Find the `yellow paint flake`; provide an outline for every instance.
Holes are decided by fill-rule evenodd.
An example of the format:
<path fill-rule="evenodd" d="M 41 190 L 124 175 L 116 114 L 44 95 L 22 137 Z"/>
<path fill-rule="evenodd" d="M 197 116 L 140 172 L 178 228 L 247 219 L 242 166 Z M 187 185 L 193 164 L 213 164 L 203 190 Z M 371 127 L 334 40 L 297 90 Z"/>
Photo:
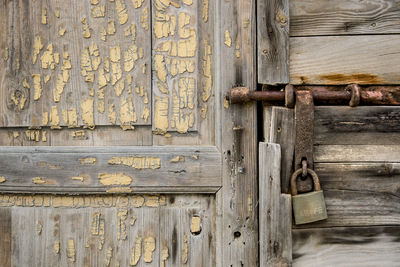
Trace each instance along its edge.
<path fill-rule="evenodd" d="M 82 139 L 82 140 L 85 139 L 86 135 L 85 131 L 83 130 L 79 130 L 77 131 L 73 131 L 71 134 L 71 135 L 73 138 Z"/>
<path fill-rule="evenodd" d="M 47 47 L 46 51 L 43 54 L 40 59 L 41 59 L 41 67 L 44 69 L 49 69 L 47 68 L 53 69 L 55 68 L 53 50 L 53 45 L 51 44 L 50 43 Z"/>
<path fill-rule="evenodd" d="M 91 8 L 91 14 L 93 18 L 97 18 L 104 17 L 105 15 L 105 6 L 103 5 L 101 6 L 95 6 Z"/>
<path fill-rule="evenodd" d="M 170 66 L 170 71 L 172 76 L 177 76 L 175 75 L 181 74 L 185 72 L 192 73 L 195 71 L 195 64 L 194 60 L 191 60 L 175 59 L 176 58 L 172 59 Z"/>
<path fill-rule="evenodd" d="M 125 193 L 131 193 L 132 191 L 133 190 L 129 187 L 111 187 L 113 188 L 109 188 L 105 191 L 108 193 L 114 193 L 118 194 Z"/>
<path fill-rule="evenodd" d="M 105 101 L 103 100 L 99 100 L 97 103 L 97 111 L 102 114 L 104 114 L 105 110 Z"/>
<path fill-rule="evenodd" d="M 42 115 L 42 125 L 45 126 L 47 125 L 49 120 L 49 116 L 48 112 L 43 112 Z"/>
<path fill-rule="evenodd" d="M 148 7 L 147 7 L 143 9 L 141 17 L 141 25 L 143 29 L 147 31 L 149 28 L 149 11 Z"/>
<path fill-rule="evenodd" d="M 69 53 L 66 51 L 64 51 L 63 54 L 63 65 L 62 70 L 68 70 L 72 68 L 71 62 L 69 58 Z"/>
<path fill-rule="evenodd" d="M 116 32 L 114 20 L 110 20 L 108 23 L 107 28 L 107 34 L 112 35 Z"/>
<path fill-rule="evenodd" d="M 108 186 L 113 185 L 130 185 L 132 181 L 132 177 L 129 176 L 124 174 L 125 173 L 99 173 L 98 176 L 99 182 L 104 185 Z"/>
<path fill-rule="evenodd" d="M 78 116 L 77 112 L 75 108 L 73 108 L 68 110 L 68 128 L 73 128 L 78 127 Z"/>
<path fill-rule="evenodd" d="M 9 48 L 7 47 L 6 46 L 3 56 L 4 61 L 8 61 L 9 57 Z"/>
<path fill-rule="evenodd" d="M 23 83 L 22 83 L 24 88 L 30 89 L 28 88 L 30 88 L 30 84 L 28 83 L 27 78 L 25 78 L 23 79 Z"/>
<path fill-rule="evenodd" d="M 202 0 L 202 17 L 204 22 L 207 22 L 208 21 L 209 7 L 209 0 Z"/>
<path fill-rule="evenodd" d="M 60 9 L 58 8 L 56 8 L 54 12 L 56 17 L 56 18 L 60 18 Z"/>
<path fill-rule="evenodd" d="M 121 99 L 120 110 L 120 118 L 121 126 L 130 126 L 131 124 L 136 122 L 137 120 L 136 112 L 134 110 L 132 96 L 130 96 L 126 99 Z"/>
<path fill-rule="evenodd" d="M 112 253 L 113 250 L 111 246 L 109 246 L 106 251 L 105 264 L 107 267 L 110 266 L 111 260 L 113 254 Z"/>
<path fill-rule="evenodd" d="M 161 252 L 161 267 L 165 267 L 166 266 L 165 263 L 167 260 L 169 256 L 168 248 L 166 247 L 162 249 Z"/>
<path fill-rule="evenodd" d="M 184 4 L 189 6 L 193 4 L 193 0 L 182 0 L 182 1 Z"/>
<path fill-rule="evenodd" d="M 33 179 L 32 177 L 32 182 L 35 184 L 45 184 L 46 182 L 46 180 L 44 178 L 40 177 L 34 177 Z"/>
<path fill-rule="evenodd" d="M 75 246 L 74 241 L 73 239 L 69 239 L 67 242 L 67 257 L 71 262 L 75 262 L 75 255 L 76 257 L 75 252 L 76 254 L 75 250 Z"/>
<path fill-rule="evenodd" d="M 205 77 L 203 84 L 203 88 L 202 97 L 203 102 L 207 102 L 210 96 L 211 96 L 212 84 L 212 80 L 211 53 L 212 55 L 211 47 L 208 40 L 204 40 L 204 47 L 203 64 L 202 68 L 204 77 Z"/>
<path fill-rule="evenodd" d="M 81 104 L 82 114 L 82 119 L 86 126 L 84 126 L 90 129 L 94 129 L 95 126 L 94 121 L 93 107 L 94 101 L 93 99 L 89 98 L 90 99 L 83 100 Z"/>
<path fill-rule="evenodd" d="M 183 162 L 185 161 L 185 157 L 183 156 L 177 156 L 173 158 L 170 160 L 170 162 L 175 163 L 179 162 Z"/>
<path fill-rule="evenodd" d="M 178 96 L 174 90 L 173 95 L 173 102 L 171 123 L 171 127 L 176 129 L 179 133 L 186 133 L 189 127 L 192 127 L 194 123 L 194 115 L 193 111 L 188 112 L 188 114 L 184 114 L 181 110 L 193 110 L 194 108 L 195 78 L 185 77 L 187 78 L 180 78 L 178 84 L 179 90 L 179 94 Z"/>
<path fill-rule="evenodd" d="M 205 119 L 207 115 L 208 106 L 205 102 L 205 105 L 204 103 L 201 109 L 201 116 L 204 120 Z"/>
<path fill-rule="evenodd" d="M 189 14 L 182 12 L 181 11 L 178 15 L 178 29 L 179 37 L 182 38 L 189 38 L 191 33 L 190 32 L 190 31 L 192 29 L 184 27 L 189 24 L 190 24 L 190 20 L 191 18 Z"/>
<path fill-rule="evenodd" d="M 135 9 L 136 7 L 136 9 L 141 7 L 143 3 L 145 0 L 132 0 L 132 2 Z"/>
<path fill-rule="evenodd" d="M 143 109 L 141 118 L 146 122 L 148 122 L 148 119 L 150 115 L 150 111 L 148 107 L 146 106 L 144 106 Z"/>
<path fill-rule="evenodd" d="M 44 82 L 46 85 L 49 81 L 51 77 L 49 76 L 51 75 L 46 75 L 44 78 Z"/>
<path fill-rule="evenodd" d="M 154 57 L 154 66 L 157 74 L 157 78 L 164 84 L 166 84 L 167 70 L 165 65 L 164 56 L 159 54 L 156 54 Z"/>
<path fill-rule="evenodd" d="M 81 158 L 77 160 L 79 161 L 81 165 L 92 165 L 97 163 L 97 158 L 92 157 L 89 157 L 85 158 Z"/>
<path fill-rule="evenodd" d="M 155 195 L 148 195 L 150 196 L 146 196 L 146 199 L 145 206 L 150 207 L 159 207 L 160 205 L 159 199 L 160 200 L 159 196 Z"/>
<path fill-rule="evenodd" d="M 230 34 L 228 30 L 226 30 L 225 33 L 225 40 L 224 44 L 228 46 L 229 47 L 231 47 L 232 43 L 232 38 L 231 40 Z"/>
<path fill-rule="evenodd" d="M 116 116 L 115 105 L 113 104 L 109 104 L 108 107 L 108 118 L 110 123 L 115 124 L 116 124 Z"/>
<path fill-rule="evenodd" d="M 75 176 L 70 178 L 73 180 L 75 180 L 83 182 L 84 181 L 84 177 L 80 176 Z"/>
<path fill-rule="evenodd" d="M 0 183 L 2 183 L 6 182 L 6 178 L 2 176 L 0 176 Z"/>
<path fill-rule="evenodd" d="M 69 79 L 69 75 L 68 70 L 64 70 L 63 73 L 57 75 L 56 87 L 53 90 L 54 103 L 55 101 L 56 103 L 60 101 L 61 97 L 62 94 L 66 85 L 66 83 Z"/>
<path fill-rule="evenodd" d="M 51 112 L 50 115 L 50 120 L 51 128 L 54 129 L 60 129 L 61 127 L 59 126 L 60 122 L 60 118 L 59 118 L 57 106 L 52 106 Z"/>
<path fill-rule="evenodd" d="M 99 4 L 99 0 L 91 0 L 91 5 L 95 5 Z"/>
<path fill-rule="evenodd" d="M 59 36 L 64 36 L 66 32 L 66 30 L 61 24 L 59 27 L 59 32 L 58 30 Z"/>
<path fill-rule="evenodd" d="M 229 108 L 229 102 L 227 98 L 225 96 L 224 101 L 224 108 L 227 109 Z"/>
<path fill-rule="evenodd" d="M 83 37 L 86 38 L 90 38 L 91 36 L 90 29 L 86 18 L 84 18 L 81 20 L 83 32 Z"/>
<path fill-rule="evenodd" d="M 130 265 L 132 266 L 136 266 L 139 261 L 141 257 L 142 245 L 142 238 L 140 237 L 136 237 L 135 245 L 132 247 L 130 259 Z"/>
<path fill-rule="evenodd" d="M 143 247 L 144 253 L 144 262 L 149 263 L 153 262 L 152 261 L 153 251 L 154 253 L 155 247 L 155 238 L 153 237 L 148 237 L 143 240 L 144 249 Z"/>
<path fill-rule="evenodd" d="M 40 235 L 42 231 L 43 226 L 42 225 L 40 221 L 38 221 L 36 225 L 36 231 L 37 235 Z"/>
<path fill-rule="evenodd" d="M 188 239 L 186 234 L 184 234 L 183 246 L 181 258 L 182 264 L 186 264 L 188 260 Z"/>
<path fill-rule="evenodd" d="M 155 96 L 155 106 L 154 111 L 155 115 L 154 116 L 154 126 L 156 130 L 157 131 L 162 134 L 165 134 L 168 128 L 168 114 L 169 104 L 168 97 L 163 97 Z"/>
<path fill-rule="evenodd" d="M 55 241 L 53 247 L 54 252 L 55 254 L 59 254 L 60 250 L 60 242 L 59 241 Z"/>
<path fill-rule="evenodd" d="M 15 131 L 13 133 L 13 138 L 18 138 L 20 136 L 19 132 Z M 1 175 L 0 178 L 1 180 Z"/>
<path fill-rule="evenodd" d="M 101 250 L 104 244 L 105 238 L 105 223 L 104 219 L 101 219 L 100 222 L 99 228 L 99 232 L 100 240 L 98 242 L 98 249 Z"/>
<path fill-rule="evenodd" d="M 237 39 L 235 47 L 235 54 L 237 58 L 240 58 L 241 54 L 240 53 L 240 45 Z"/>
<path fill-rule="evenodd" d="M 41 23 L 45 25 L 47 24 L 47 9 L 45 8 L 43 8 L 42 11 Z"/>
<path fill-rule="evenodd" d="M 33 79 L 34 95 L 34 99 L 35 101 L 39 100 L 42 94 L 41 78 L 40 74 L 32 74 Z"/>
<path fill-rule="evenodd" d="M 124 52 L 124 70 L 127 72 L 131 71 L 133 69 L 134 65 L 134 64 L 138 58 L 138 50 L 137 46 L 133 44 Z"/>
<path fill-rule="evenodd" d="M 47 142 L 47 131 L 42 131 L 42 142 Z"/>
<path fill-rule="evenodd" d="M 161 160 L 159 157 L 155 157 L 147 156 L 143 157 L 135 156 L 137 157 L 131 156 L 125 156 L 121 157 L 113 157 L 109 159 L 108 164 L 113 165 L 122 165 L 129 166 L 136 169 L 154 169 L 152 170 L 159 169 L 161 166 Z"/>
<path fill-rule="evenodd" d="M 114 87 L 115 92 L 118 97 L 121 96 L 121 95 L 125 88 L 125 83 L 123 79 L 121 79 Z"/>
<path fill-rule="evenodd" d="M 100 30 L 100 39 L 105 42 L 106 40 L 107 33 L 105 28 L 103 26 Z"/>
<path fill-rule="evenodd" d="M 191 228 L 191 233 L 199 233 L 201 230 L 200 221 L 200 217 L 198 216 L 193 216 L 191 221 L 191 225 L 190 230 Z"/>
<path fill-rule="evenodd" d="M 121 79 L 122 75 L 122 71 L 120 62 L 121 56 L 120 46 L 116 46 L 110 48 L 111 69 L 112 71 L 112 85 L 114 85 Z"/>
<path fill-rule="evenodd" d="M 122 210 L 118 211 L 117 216 L 117 239 L 120 240 L 126 240 L 127 236 L 126 227 L 125 221 L 126 221 L 128 213 L 128 210 L 124 209 L 126 210 Z"/>
<path fill-rule="evenodd" d="M 137 218 L 135 217 L 137 216 L 132 216 L 130 219 L 130 225 L 133 226 L 134 226 L 135 223 Z"/>
<path fill-rule="evenodd" d="M 116 10 L 117 12 L 120 25 L 122 25 L 126 23 L 129 17 L 128 15 L 126 6 L 124 0 L 116 0 L 115 5 L 116 3 Z"/>
<path fill-rule="evenodd" d="M 99 89 L 105 87 L 107 85 L 107 81 L 104 73 L 104 69 L 102 68 L 101 68 L 98 73 L 98 87 Z"/>
<path fill-rule="evenodd" d="M 175 31 L 177 20 L 176 22 L 176 17 L 175 15 L 171 15 L 165 14 L 161 12 L 155 11 L 154 29 L 154 33 L 155 37 L 159 39 L 162 38 L 175 35 Z"/>
<path fill-rule="evenodd" d="M 144 63 L 142 65 L 142 73 L 145 74 L 146 72 L 147 65 L 148 64 Z"/>
<path fill-rule="evenodd" d="M 196 31 L 194 29 L 190 29 L 189 32 L 190 32 L 189 37 L 188 39 L 178 41 L 177 45 L 178 53 L 178 57 L 194 57 L 196 53 L 197 45 Z"/>

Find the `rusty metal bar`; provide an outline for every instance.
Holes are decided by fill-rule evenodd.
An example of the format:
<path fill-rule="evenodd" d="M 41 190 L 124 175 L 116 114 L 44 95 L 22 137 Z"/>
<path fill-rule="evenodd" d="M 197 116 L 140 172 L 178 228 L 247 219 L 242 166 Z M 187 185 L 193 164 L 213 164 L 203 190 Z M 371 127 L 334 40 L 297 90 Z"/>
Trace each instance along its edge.
<path fill-rule="evenodd" d="M 311 91 L 315 104 L 320 105 L 348 105 L 352 100 L 352 106 L 355 106 L 353 99 L 357 99 L 356 103 L 360 105 L 400 105 L 400 86 L 368 86 L 348 85 L 346 86 L 295 86 L 294 93 L 299 90 L 307 90 Z M 242 103 L 253 101 L 258 101 L 271 102 L 277 104 L 285 104 L 285 93 L 284 89 L 280 90 L 262 91 L 250 91 L 249 88 L 243 87 L 236 87 L 231 89 L 227 96 L 227 98 L 231 104 Z"/>

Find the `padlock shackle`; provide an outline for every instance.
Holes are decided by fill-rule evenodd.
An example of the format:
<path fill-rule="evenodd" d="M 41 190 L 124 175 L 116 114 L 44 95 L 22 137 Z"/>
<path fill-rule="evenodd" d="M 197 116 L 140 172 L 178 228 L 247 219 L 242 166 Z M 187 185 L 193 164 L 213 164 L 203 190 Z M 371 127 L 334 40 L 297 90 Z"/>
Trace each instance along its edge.
<path fill-rule="evenodd" d="M 298 194 L 298 192 L 296 182 L 297 178 L 302 172 L 303 171 L 301 167 L 300 169 L 297 170 L 292 174 L 290 182 L 291 188 L 291 192 L 293 197 L 294 196 Z M 314 191 L 320 191 L 321 189 L 320 182 L 318 176 L 314 170 L 307 168 L 308 175 L 309 174 L 310 174 L 313 180 L 314 186 Z"/>

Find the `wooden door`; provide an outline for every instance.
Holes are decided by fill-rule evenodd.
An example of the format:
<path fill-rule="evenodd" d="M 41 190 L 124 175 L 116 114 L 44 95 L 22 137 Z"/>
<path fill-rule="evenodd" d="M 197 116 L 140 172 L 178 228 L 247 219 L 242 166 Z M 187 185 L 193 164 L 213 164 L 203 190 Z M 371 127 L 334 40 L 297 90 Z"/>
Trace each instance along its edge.
<path fill-rule="evenodd" d="M 0 164 L 1 266 L 256 266 L 258 259 L 256 143 L 255 105 L 231 108 L 224 96 L 226 91 L 236 84 L 243 84 L 255 89 L 254 30 L 255 6 L 251 1 L 165 0 L 12 0 L 2 0 L 0 11 Z"/>

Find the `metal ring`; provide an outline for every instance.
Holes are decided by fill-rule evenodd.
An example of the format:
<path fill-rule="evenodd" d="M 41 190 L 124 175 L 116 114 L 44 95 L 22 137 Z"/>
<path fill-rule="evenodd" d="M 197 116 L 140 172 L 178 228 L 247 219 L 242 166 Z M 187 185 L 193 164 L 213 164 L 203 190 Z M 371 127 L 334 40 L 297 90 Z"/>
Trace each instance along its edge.
<path fill-rule="evenodd" d="M 298 192 L 296 182 L 297 177 L 303 172 L 302 168 L 297 169 L 292 175 L 290 181 L 292 197 L 298 194 Z M 320 191 L 321 189 L 321 188 L 318 176 L 314 170 L 308 168 L 307 170 L 308 174 L 310 174 L 313 180 L 314 186 L 314 191 Z"/>
<path fill-rule="evenodd" d="M 351 94 L 351 99 L 349 103 L 349 106 L 352 107 L 357 107 L 360 103 L 360 88 L 358 84 L 351 84 L 346 87 L 350 89 L 351 89 L 352 95 Z"/>
<path fill-rule="evenodd" d="M 285 106 L 288 108 L 293 108 L 295 104 L 295 100 L 294 89 L 293 85 L 289 84 L 288 83 L 285 87 Z"/>

